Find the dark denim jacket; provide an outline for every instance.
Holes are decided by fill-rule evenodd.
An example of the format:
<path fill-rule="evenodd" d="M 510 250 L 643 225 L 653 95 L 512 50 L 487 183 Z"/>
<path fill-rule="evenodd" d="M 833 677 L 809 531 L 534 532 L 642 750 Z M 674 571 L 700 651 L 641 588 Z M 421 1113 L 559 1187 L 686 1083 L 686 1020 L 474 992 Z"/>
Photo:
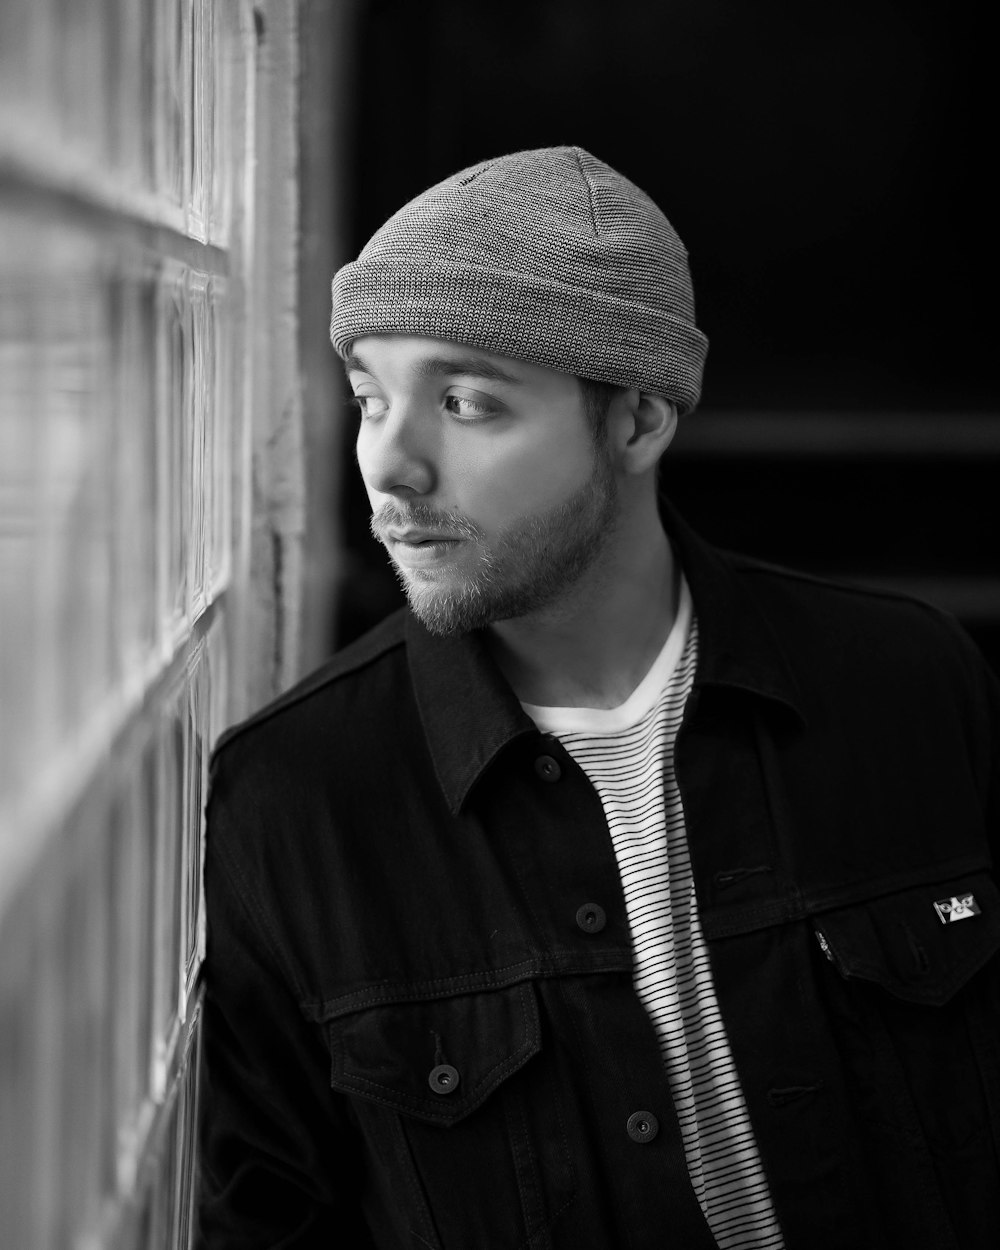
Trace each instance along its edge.
<path fill-rule="evenodd" d="M 598 797 L 568 753 L 533 727 L 476 638 L 437 640 L 401 613 L 337 656 L 327 667 L 224 739 L 214 758 L 205 871 L 209 924 L 204 1029 L 201 1245 L 215 1247 L 643 1250 L 714 1245 L 688 1181 L 680 1136 L 653 1029 L 632 988 L 629 934 L 614 855 Z M 717 992 L 788 1250 L 1000 1246 L 1000 975 L 1000 904 L 989 843 L 996 833 L 998 709 L 982 658 L 947 617 L 904 599 L 847 589 L 724 554 L 700 542 L 675 517 L 668 523 L 699 613 L 701 658 L 676 749 L 698 896 Z"/>

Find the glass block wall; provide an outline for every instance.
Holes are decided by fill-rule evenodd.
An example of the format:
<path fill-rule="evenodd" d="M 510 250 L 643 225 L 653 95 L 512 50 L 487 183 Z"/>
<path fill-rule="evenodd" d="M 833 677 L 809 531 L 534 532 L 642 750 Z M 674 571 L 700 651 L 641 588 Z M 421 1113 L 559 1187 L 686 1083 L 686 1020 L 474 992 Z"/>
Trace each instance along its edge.
<path fill-rule="evenodd" d="M 5 0 L 0 7 L 0 1242 L 18 1250 L 184 1250 L 191 1226 L 192 1137 L 197 1099 L 198 971 L 204 940 L 201 894 L 202 816 L 209 748 L 222 726 L 244 710 L 229 697 L 260 658 L 239 623 L 248 591 L 250 508 L 249 298 L 252 245 L 253 100 L 257 34 L 252 6 L 242 0 Z"/>

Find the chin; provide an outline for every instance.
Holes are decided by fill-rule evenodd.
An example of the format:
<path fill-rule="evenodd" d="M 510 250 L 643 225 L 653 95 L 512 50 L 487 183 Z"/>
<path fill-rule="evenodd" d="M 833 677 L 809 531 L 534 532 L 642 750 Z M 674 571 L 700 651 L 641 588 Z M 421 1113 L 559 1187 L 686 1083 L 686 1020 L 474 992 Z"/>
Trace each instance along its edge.
<path fill-rule="evenodd" d="M 488 613 L 470 611 L 467 605 L 433 599 L 410 597 L 409 602 L 413 614 L 430 633 L 440 637 L 457 637 L 485 627 L 492 622 Z"/>

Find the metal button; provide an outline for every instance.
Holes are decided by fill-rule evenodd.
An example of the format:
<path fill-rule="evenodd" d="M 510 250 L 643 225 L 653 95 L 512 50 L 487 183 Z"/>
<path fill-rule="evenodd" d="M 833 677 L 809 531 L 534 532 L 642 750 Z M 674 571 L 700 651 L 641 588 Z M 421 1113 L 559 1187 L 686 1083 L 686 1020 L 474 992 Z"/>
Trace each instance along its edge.
<path fill-rule="evenodd" d="M 607 922 L 606 911 L 597 903 L 589 902 L 582 905 L 576 912 L 576 923 L 581 930 L 587 933 L 600 933 L 605 927 Z"/>
<path fill-rule="evenodd" d="M 457 1069 L 451 1065 L 442 1064 L 434 1067 L 429 1074 L 428 1081 L 431 1089 L 438 1094 L 445 1095 L 455 1092 L 460 1082 L 460 1075 Z"/>
<path fill-rule="evenodd" d="M 627 1125 L 627 1131 L 630 1138 L 635 1142 L 642 1144 L 648 1143 L 655 1139 L 659 1130 L 659 1123 L 657 1117 L 649 1111 L 637 1111 L 628 1118 Z"/>
<path fill-rule="evenodd" d="M 534 760 L 535 773 L 543 780 L 547 782 L 557 782 L 561 777 L 562 771 L 558 761 L 549 755 L 541 755 Z"/>

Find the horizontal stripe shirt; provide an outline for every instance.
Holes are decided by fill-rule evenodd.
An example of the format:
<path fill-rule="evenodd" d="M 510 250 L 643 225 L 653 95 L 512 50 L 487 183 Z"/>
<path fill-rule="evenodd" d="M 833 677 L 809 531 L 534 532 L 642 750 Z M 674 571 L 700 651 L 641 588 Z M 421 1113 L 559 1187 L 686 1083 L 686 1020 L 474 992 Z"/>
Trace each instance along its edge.
<path fill-rule="evenodd" d="M 635 988 L 656 1029 L 680 1125 L 689 1175 L 701 1208 L 720 1250 L 780 1250 L 783 1242 L 715 994 L 707 947 L 699 921 L 683 810 L 674 770 L 674 744 L 696 668 L 698 633 L 688 585 L 682 579 L 676 620 L 662 649 L 645 678 L 623 704 L 611 709 L 523 705 L 541 731 L 556 735 L 591 780 L 602 802 L 621 877 L 633 945 Z"/>

